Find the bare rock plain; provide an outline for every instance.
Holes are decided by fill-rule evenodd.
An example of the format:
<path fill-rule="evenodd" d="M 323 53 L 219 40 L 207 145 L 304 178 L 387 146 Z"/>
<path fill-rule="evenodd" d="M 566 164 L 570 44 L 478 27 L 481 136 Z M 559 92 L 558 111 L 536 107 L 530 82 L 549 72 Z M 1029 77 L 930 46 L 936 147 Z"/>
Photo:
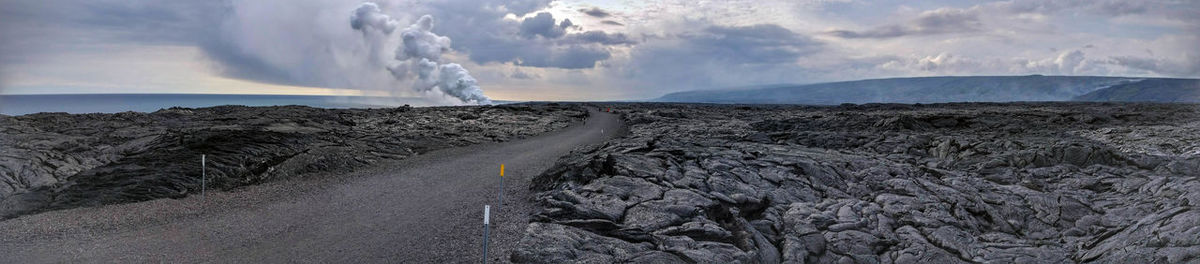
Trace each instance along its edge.
<path fill-rule="evenodd" d="M 1192 263 L 1200 261 L 1200 144 L 1200 105 L 1172 104 L 1022 103 L 1006 104 L 964 104 L 906 105 L 875 104 L 828 107 L 659 104 L 628 104 L 617 107 L 630 127 L 627 136 L 567 156 L 533 182 L 539 210 L 511 260 L 532 263 L 1075 263 Z"/>
<path fill-rule="evenodd" d="M 531 181 L 534 212 L 509 261 L 521 263 L 1188 263 L 1200 261 L 1200 126 L 1200 105 L 1136 103 L 1014 103 L 880 104 L 824 106 L 607 103 L 627 125 L 619 138 L 574 150 Z M 518 139 L 564 128 L 587 117 L 586 105 L 539 104 L 494 106 L 367 109 L 323 109 L 297 106 L 173 108 L 150 113 L 80 114 L 47 113 L 0 117 L 0 219 L 64 209 L 184 197 L 200 192 L 200 154 L 208 155 L 208 188 L 228 191 L 270 181 L 334 175 L 445 148 Z"/>

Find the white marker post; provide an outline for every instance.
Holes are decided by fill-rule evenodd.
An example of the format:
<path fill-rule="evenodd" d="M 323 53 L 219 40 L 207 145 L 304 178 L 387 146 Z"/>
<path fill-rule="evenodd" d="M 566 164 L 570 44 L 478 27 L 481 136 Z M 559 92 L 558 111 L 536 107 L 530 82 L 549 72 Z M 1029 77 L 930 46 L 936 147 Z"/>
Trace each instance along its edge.
<path fill-rule="evenodd" d="M 486 264 L 488 259 L 487 257 L 488 249 L 488 237 L 489 227 L 490 207 L 487 205 L 485 205 L 484 210 L 484 218 L 483 216 L 484 224 L 483 249 L 483 263 Z"/>
<path fill-rule="evenodd" d="M 206 155 L 202 154 L 202 198 L 206 198 Z"/>
<path fill-rule="evenodd" d="M 503 204 L 504 184 L 504 168 L 505 168 L 504 164 L 500 164 L 500 174 L 499 172 L 500 179 L 500 188 L 498 202 L 498 211 L 499 211 Z"/>

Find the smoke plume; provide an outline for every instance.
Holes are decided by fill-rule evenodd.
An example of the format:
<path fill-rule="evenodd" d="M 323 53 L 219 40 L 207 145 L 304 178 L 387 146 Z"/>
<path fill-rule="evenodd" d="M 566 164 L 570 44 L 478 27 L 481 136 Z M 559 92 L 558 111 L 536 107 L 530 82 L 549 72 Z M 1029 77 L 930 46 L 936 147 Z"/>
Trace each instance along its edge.
<path fill-rule="evenodd" d="M 365 30 L 365 27 L 372 27 L 389 34 L 395 30 L 399 23 L 388 16 L 383 14 L 381 9 L 374 3 L 368 2 L 362 4 L 355 10 L 351 17 L 351 27 L 356 30 Z"/>
<path fill-rule="evenodd" d="M 491 100 L 485 95 L 469 72 L 459 64 L 442 62 L 442 53 L 450 51 L 451 43 L 450 38 L 433 33 L 434 21 L 432 16 L 426 15 L 419 18 L 416 22 L 399 32 L 401 41 L 395 51 L 394 61 L 386 67 L 393 77 L 401 81 L 409 79 L 412 74 L 417 78 L 411 81 L 413 90 L 430 95 L 439 94 L 453 97 L 470 104 L 490 104 Z M 366 1 L 353 11 L 350 22 L 351 28 L 365 33 L 373 28 L 387 36 L 391 35 L 398 27 L 399 22 L 384 14 L 377 4 Z M 382 41 L 377 39 L 365 38 L 369 41 Z"/>

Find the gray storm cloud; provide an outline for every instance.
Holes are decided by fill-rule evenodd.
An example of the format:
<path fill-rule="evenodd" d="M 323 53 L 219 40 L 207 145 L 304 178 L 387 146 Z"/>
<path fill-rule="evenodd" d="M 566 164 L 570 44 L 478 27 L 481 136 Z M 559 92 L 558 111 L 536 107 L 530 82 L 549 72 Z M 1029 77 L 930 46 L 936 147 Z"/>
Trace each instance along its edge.
<path fill-rule="evenodd" d="M 442 54 L 451 51 L 451 42 L 450 38 L 433 33 L 434 19 L 429 15 L 424 15 L 413 24 L 399 32 L 401 41 L 395 51 L 395 62 L 385 68 L 398 80 L 406 80 L 412 75 L 416 75 L 412 86 L 413 90 L 424 93 L 438 93 L 456 98 L 468 104 L 490 104 L 491 100 L 484 95 L 476 80 L 459 64 L 442 62 Z M 398 22 L 382 12 L 376 3 L 366 2 L 353 11 L 350 22 L 351 28 L 365 32 L 373 28 L 388 36 L 396 29 Z M 364 38 L 368 41 L 386 42 L 385 40 Z"/>
<path fill-rule="evenodd" d="M 527 18 L 522 21 L 520 25 L 520 32 L 523 36 L 532 37 L 536 35 L 540 35 L 546 38 L 557 38 L 562 36 L 566 33 L 566 29 L 574 25 L 570 20 L 564 20 L 560 23 L 556 23 L 552 14 L 545 12 L 541 12 L 531 18 Z"/>
<path fill-rule="evenodd" d="M 978 11 L 949 8 L 943 8 L 924 12 L 914 19 L 901 24 L 888 25 L 860 31 L 842 30 L 835 30 L 828 32 L 835 36 L 843 38 L 871 38 L 882 39 L 909 36 L 944 34 L 955 33 L 964 33 L 980 31 L 983 27 Z"/>

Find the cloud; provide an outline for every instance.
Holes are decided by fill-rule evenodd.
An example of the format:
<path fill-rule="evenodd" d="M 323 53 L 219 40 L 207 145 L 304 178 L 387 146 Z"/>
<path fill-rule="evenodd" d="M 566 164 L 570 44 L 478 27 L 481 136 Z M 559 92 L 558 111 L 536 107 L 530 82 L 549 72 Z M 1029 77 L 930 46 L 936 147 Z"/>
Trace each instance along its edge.
<path fill-rule="evenodd" d="M 446 35 L 455 39 L 453 46 L 455 50 L 466 52 L 472 61 L 482 64 L 495 63 L 510 63 L 521 66 L 547 68 L 578 69 L 594 68 L 597 62 L 613 58 L 608 45 L 628 45 L 633 41 L 623 34 L 612 34 L 597 32 L 574 34 L 567 34 L 566 29 L 579 27 L 568 20 L 556 20 L 553 15 L 547 12 L 542 12 L 517 22 L 498 18 L 495 20 L 482 20 L 473 18 L 461 20 L 456 19 L 448 23 L 477 22 L 472 25 L 455 24 L 452 31 L 447 31 Z"/>
<path fill-rule="evenodd" d="M 38 8 L 58 9 L 66 14 L 43 18 L 59 20 L 80 28 L 84 27 L 105 33 L 109 37 L 113 37 L 145 43 L 169 43 L 174 44 L 190 42 L 217 33 L 210 25 L 217 19 L 225 7 L 221 1 L 199 1 L 195 2 L 175 1 L 124 1 L 100 0 L 72 3 L 47 2 L 53 7 L 40 7 Z"/>
<path fill-rule="evenodd" d="M 522 16 L 530 12 L 536 11 L 547 6 L 553 0 L 490 0 L 481 2 L 495 2 L 493 3 L 480 5 L 486 9 L 489 5 L 499 5 L 503 11 L 507 13 L 512 13 L 518 16 Z M 467 1 L 471 3 L 476 1 Z"/>
<path fill-rule="evenodd" d="M 1145 13 L 1148 9 L 1145 2 L 1116 0 L 1109 0 L 1105 1 L 1095 1 L 1093 8 L 1102 13 L 1109 15 L 1116 16 L 1134 14 L 1140 14 Z"/>
<path fill-rule="evenodd" d="M 636 44 L 637 42 L 629 38 L 626 34 L 620 33 L 607 33 L 603 31 L 588 31 L 580 33 L 567 35 L 562 41 L 564 43 L 596 43 L 604 45 L 627 45 Z"/>
<path fill-rule="evenodd" d="M 121 0 L 64 0 L 60 1 L 0 1 L 0 65 L 27 59 L 32 54 L 59 54 L 61 49 L 76 51 L 114 43 L 134 43 L 146 45 L 189 45 L 219 33 L 212 25 L 218 20 L 224 7 L 221 1 L 179 1 Z"/>
<path fill-rule="evenodd" d="M 1166 76 L 1200 76 L 1200 56 L 1193 54 L 1187 54 L 1176 60 L 1160 58 L 1129 56 L 1111 56 L 1107 60 L 1100 62 L 1102 63 L 1143 70 Z"/>
<path fill-rule="evenodd" d="M 601 47 L 590 45 L 571 45 L 564 47 L 557 47 L 544 53 L 534 54 L 528 54 L 519 58 L 515 64 L 520 66 L 541 67 L 548 67 L 570 69 L 578 69 L 593 68 L 596 62 L 608 59 L 612 56 L 607 50 Z"/>
<path fill-rule="evenodd" d="M 592 7 L 590 8 L 583 8 L 578 10 L 578 11 L 593 17 L 600 18 L 606 18 L 612 15 L 608 12 L 602 9 L 596 7 Z"/>
<path fill-rule="evenodd" d="M 517 79 L 529 80 L 536 79 L 541 79 L 542 77 L 540 74 L 532 73 L 520 70 L 521 69 L 517 68 L 509 75 L 510 78 Z"/>
<path fill-rule="evenodd" d="M 965 57 L 946 52 L 935 55 L 920 57 L 894 57 L 879 65 L 879 68 L 891 71 L 918 73 L 953 74 L 984 70 L 989 67 L 988 62 L 976 60 L 970 57 Z"/>
<path fill-rule="evenodd" d="M 1044 59 L 1036 60 L 1031 60 L 1015 59 L 1010 63 L 1015 65 L 1008 68 L 1021 73 L 1075 75 L 1090 73 L 1096 70 L 1093 60 L 1087 58 L 1085 53 L 1077 49 L 1065 51 Z"/>
<path fill-rule="evenodd" d="M 1114 0 L 1070 1 L 1015 0 L 992 3 L 984 6 L 990 10 L 995 10 L 1013 14 L 1030 13 L 1049 14 L 1069 10 L 1080 10 L 1102 15 L 1115 16 L 1141 14 L 1159 6 L 1172 5 L 1171 1 L 1136 1 Z"/>
<path fill-rule="evenodd" d="M 214 62 L 213 66 L 215 71 L 222 76 L 231 78 L 268 83 L 304 86 L 321 86 L 326 84 L 310 80 L 304 81 L 293 78 L 287 69 L 274 66 L 267 61 L 254 55 L 241 50 L 238 46 L 229 43 L 213 40 L 204 40 L 200 46 L 202 51 L 206 58 Z"/>
<path fill-rule="evenodd" d="M 383 42 L 389 28 L 393 31 L 397 22 L 380 12 L 381 6 L 317 1 L 262 0 L 230 2 L 227 11 L 206 25 L 215 29 L 217 33 L 203 38 L 197 44 L 221 75 L 225 76 L 262 82 L 315 87 L 333 87 L 372 90 L 391 90 L 396 84 L 383 68 L 385 60 L 391 57 L 390 51 L 377 44 Z M 361 30 L 352 30 L 356 15 Z M 377 41 L 362 41 L 366 37 Z"/>
<path fill-rule="evenodd" d="M 1026 74 L 1081 75 L 1106 75 L 1110 69 L 1101 68 L 1103 61 L 1089 58 L 1083 51 L 1075 49 L 1066 51 L 1047 57 L 1039 59 L 1003 58 L 982 59 L 945 52 L 934 55 L 919 57 L 904 57 L 894 56 L 878 63 L 878 68 L 894 72 L 919 75 L 993 75 Z"/>
<path fill-rule="evenodd" d="M 1063 73 L 1072 74 L 1080 71 L 1081 66 L 1084 66 L 1083 63 L 1085 59 L 1083 51 L 1078 50 L 1073 50 L 1068 52 L 1062 53 L 1059 57 L 1055 59 L 1055 63 L 1058 67 L 1059 72 Z"/>
<path fill-rule="evenodd" d="M 530 67 L 576 69 L 593 68 L 597 62 L 611 58 L 611 54 L 607 48 L 598 44 L 569 44 L 543 39 L 506 38 L 494 38 L 489 41 L 489 45 L 470 45 L 469 59 L 481 64 L 494 63 L 510 63 L 517 65 Z"/>
<path fill-rule="evenodd" d="M 898 37 L 973 32 L 981 31 L 983 27 L 978 13 L 973 11 L 953 8 L 941 8 L 939 9 L 922 12 L 918 17 L 902 24 L 881 26 L 866 30 L 859 31 L 843 30 L 834 30 L 827 33 L 842 38 L 894 38 Z"/>
<path fill-rule="evenodd" d="M 629 64 L 622 68 L 620 78 L 651 85 L 662 90 L 700 89 L 797 81 L 800 73 L 805 70 L 797 64 L 800 59 L 821 50 L 823 44 L 805 35 L 799 34 L 775 24 L 759 24 L 747 26 L 728 26 L 716 25 L 698 26 L 698 30 L 657 38 L 648 39 L 633 48 Z"/>
<path fill-rule="evenodd" d="M 706 28 L 703 33 L 685 37 L 690 47 L 708 53 L 708 57 L 730 63 L 738 63 L 769 64 L 794 62 L 801 56 L 816 51 L 821 44 L 806 36 L 795 33 L 776 24 L 759 24 L 748 26 L 711 26 Z"/>
<path fill-rule="evenodd" d="M 566 19 L 559 23 L 557 23 L 553 17 L 553 15 L 547 12 L 541 12 L 534 16 L 535 17 L 525 18 L 520 25 L 520 34 L 530 38 L 539 35 L 546 38 L 557 38 L 563 36 L 568 28 L 572 26 L 572 22 Z"/>
<path fill-rule="evenodd" d="M 601 91 L 643 88 L 645 93 L 685 88 L 710 88 L 782 82 L 813 82 L 912 75 L 1047 74 L 1077 74 L 1200 77 L 1200 60 L 1194 51 L 1200 31 L 1200 6 L 1191 1 L 1165 0 L 1129 1 L 1049 1 L 1015 0 L 983 3 L 968 7 L 930 3 L 915 5 L 922 10 L 903 9 L 911 4 L 886 1 L 721 1 L 717 2 L 655 1 L 612 10 L 565 5 L 548 6 L 549 0 L 380 0 L 370 7 L 358 1 L 315 0 L 197 1 L 97 0 L 19 1 L 0 3 L 0 86 L 32 75 L 22 67 L 39 63 L 49 65 L 56 54 L 71 52 L 104 58 L 109 48 L 165 45 L 200 49 L 202 54 L 176 57 L 179 61 L 202 60 L 224 77 L 268 83 L 383 91 L 411 97 L 432 86 L 411 86 L 423 71 L 436 84 L 443 68 L 453 62 L 477 75 L 475 83 L 484 89 L 505 89 L 504 79 L 537 78 L 544 87 Z M 429 45 L 406 45 L 401 33 L 428 13 L 439 22 L 427 32 L 446 41 L 419 34 L 412 36 Z M 886 22 L 861 24 L 887 14 L 909 14 Z M 808 34 L 825 34 L 817 42 Z M 420 64 L 421 58 L 437 65 Z M 528 70 L 519 75 L 513 68 Z"/>

